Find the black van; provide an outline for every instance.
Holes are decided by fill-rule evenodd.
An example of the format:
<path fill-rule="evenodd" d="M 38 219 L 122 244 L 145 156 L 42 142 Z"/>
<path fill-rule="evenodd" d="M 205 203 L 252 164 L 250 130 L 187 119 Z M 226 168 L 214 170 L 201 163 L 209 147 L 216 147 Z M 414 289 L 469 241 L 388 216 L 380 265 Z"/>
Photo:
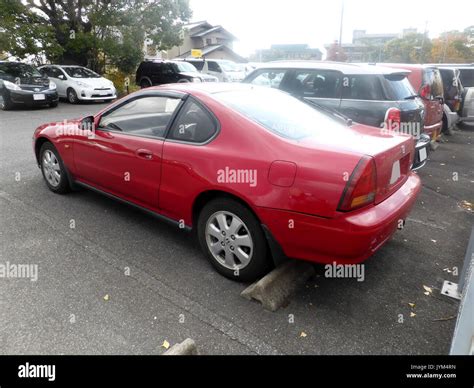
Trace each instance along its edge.
<path fill-rule="evenodd" d="M 45 77 L 33 66 L 20 62 L 10 62 L 0 61 L 0 108 L 3 110 L 8 110 L 12 108 L 16 105 L 30 106 L 41 105 L 48 105 L 55 108 L 58 104 L 58 95 L 55 84 L 46 77 Z"/>

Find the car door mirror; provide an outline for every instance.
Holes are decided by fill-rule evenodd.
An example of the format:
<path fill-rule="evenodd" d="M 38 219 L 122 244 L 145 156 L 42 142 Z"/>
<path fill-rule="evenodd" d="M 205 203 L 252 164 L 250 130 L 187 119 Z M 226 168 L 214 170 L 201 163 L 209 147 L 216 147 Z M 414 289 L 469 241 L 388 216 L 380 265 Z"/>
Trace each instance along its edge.
<path fill-rule="evenodd" d="M 65 76 L 63 74 L 59 74 L 61 75 L 58 75 L 58 79 L 63 80 L 65 80 Z"/>
<path fill-rule="evenodd" d="M 80 123 L 80 129 L 84 131 L 87 131 L 94 132 L 95 128 L 95 120 L 94 116 L 87 116 L 82 119 Z"/>

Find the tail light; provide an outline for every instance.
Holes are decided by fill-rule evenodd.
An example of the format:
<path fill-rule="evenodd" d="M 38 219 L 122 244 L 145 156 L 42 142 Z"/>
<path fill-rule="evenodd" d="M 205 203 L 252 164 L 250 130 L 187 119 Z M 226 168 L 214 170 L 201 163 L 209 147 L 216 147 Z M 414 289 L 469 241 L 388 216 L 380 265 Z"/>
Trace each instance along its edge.
<path fill-rule="evenodd" d="M 390 130 L 397 131 L 400 129 L 401 121 L 401 112 L 399 109 L 395 108 L 391 108 L 387 110 L 385 117 L 385 128 Z"/>
<path fill-rule="evenodd" d="M 376 179 L 376 168 L 374 158 L 367 156 L 363 156 L 351 176 L 346 186 L 339 203 L 338 210 L 345 212 L 360 208 L 374 202 L 377 188 Z"/>
<path fill-rule="evenodd" d="M 430 85 L 425 85 L 421 87 L 420 92 L 420 96 L 425 99 L 430 99 L 431 97 L 431 89 Z"/>

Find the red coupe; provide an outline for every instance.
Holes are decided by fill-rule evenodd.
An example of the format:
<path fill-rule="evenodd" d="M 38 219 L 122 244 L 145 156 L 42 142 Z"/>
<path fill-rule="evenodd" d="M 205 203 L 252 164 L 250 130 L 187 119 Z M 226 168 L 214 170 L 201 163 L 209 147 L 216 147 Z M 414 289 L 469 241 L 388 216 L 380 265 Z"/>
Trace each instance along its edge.
<path fill-rule="evenodd" d="M 53 192 L 63 194 L 79 186 L 92 189 L 140 208 L 183 229 L 196 231 L 201 247 L 217 271 L 230 278 L 251 281 L 264 274 L 281 256 L 321 263 L 353 264 L 365 260 L 386 242 L 403 222 L 413 205 L 421 187 L 420 179 L 411 169 L 414 157 L 414 141 L 412 137 L 349 122 L 327 111 L 319 110 L 280 91 L 243 84 L 176 84 L 146 89 L 119 100 L 96 115 L 73 121 L 47 124 L 38 128 L 34 135 L 34 151 L 47 185 Z"/>

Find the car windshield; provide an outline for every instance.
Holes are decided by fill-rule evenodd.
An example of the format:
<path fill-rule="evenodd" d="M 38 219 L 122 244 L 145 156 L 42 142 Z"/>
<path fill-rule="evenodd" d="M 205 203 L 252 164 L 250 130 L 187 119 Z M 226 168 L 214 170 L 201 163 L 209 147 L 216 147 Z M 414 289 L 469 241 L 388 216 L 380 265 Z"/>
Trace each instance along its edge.
<path fill-rule="evenodd" d="M 83 67 L 63 67 L 64 70 L 70 77 L 75 78 L 100 78 L 100 75 L 99 75 L 91 70 L 88 69 Z"/>
<path fill-rule="evenodd" d="M 185 62 L 177 62 L 176 64 L 180 72 L 197 72 L 197 71 L 196 67 L 189 63 Z"/>
<path fill-rule="evenodd" d="M 249 90 L 230 91 L 215 93 L 216 98 L 233 109 L 266 128 L 272 132 L 282 137 L 294 140 L 316 135 L 319 130 L 326 130 L 335 126 L 341 126 L 338 122 L 299 100 L 283 92 L 274 89 L 258 88 L 253 88 Z"/>
<path fill-rule="evenodd" d="M 38 77 L 42 77 L 41 73 L 37 69 L 30 65 L 21 63 L 11 63 L 5 62 L 0 64 L 0 75 L 5 75 L 13 77 L 25 78 Z"/>
<path fill-rule="evenodd" d="M 236 72 L 240 71 L 237 65 L 234 63 L 230 61 L 223 61 L 219 62 L 219 64 L 222 69 L 227 72 Z"/>

